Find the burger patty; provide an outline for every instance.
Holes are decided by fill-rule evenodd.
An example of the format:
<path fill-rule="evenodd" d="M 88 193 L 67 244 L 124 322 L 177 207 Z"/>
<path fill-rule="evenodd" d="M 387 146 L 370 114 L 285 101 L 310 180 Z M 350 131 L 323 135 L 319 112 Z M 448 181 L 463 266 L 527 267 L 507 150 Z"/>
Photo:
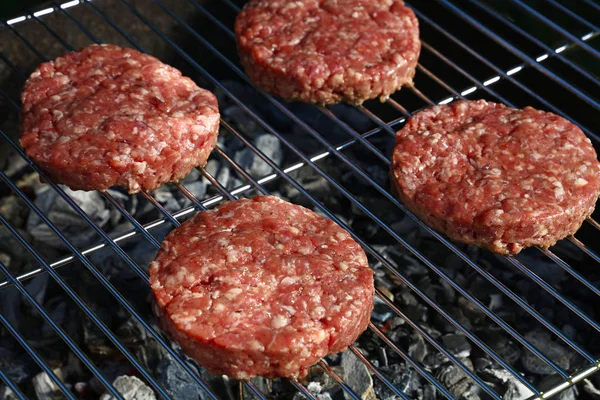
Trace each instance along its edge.
<path fill-rule="evenodd" d="M 226 374 L 237 379 L 245 379 L 259 375 L 267 377 L 289 377 L 304 376 L 306 368 L 328 354 L 343 351 L 367 327 L 373 305 L 373 275 L 364 252 L 346 231 L 333 222 L 306 209 L 270 196 L 226 202 L 213 210 L 201 212 L 168 235 L 156 259 L 150 266 L 150 283 L 156 299 L 156 311 L 161 327 L 192 357 L 214 374 Z"/>
<path fill-rule="evenodd" d="M 27 155 L 46 171 L 49 177 L 74 189 L 103 191 L 114 185 L 124 186 L 130 193 L 153 189 L 166 182 L 183 178 L 195 167 L 206 163 L 209 154 L 215 145 L 219 126 L 218 102 L 213 94 L 200 88 L 176 69 L 164 64 L 155 58 L 131 49 L 123 49 L 113 45 L 93 45 L 79 51 L 66 54 L 53 61 L 41 64 L 26 82 L 22 95 L 22 137 L 20 141 Z"/>
<path fill-rule="evenodd" d="M 354 104 L 359 104 L 368 99 L 379 97 L 384 99 L 404 85 L 411 85 L 420 51 L 419 28 L 414 12 L 405 6 L 403 0 L 250 0 L 238 15 L 235 24 L 235 30 L 241 63 L 255 84 L 265 90 L 288 99 L 323 104 L 331 104 L 343 101 Z"/>
<path fill-rule="evenodd" d="M 549 247 L 566 236 L 575 233 L 585 219 L 593 212 L 600 190 L 600 165 L 590 141 L 576 125 L 559 116 L 527 107 L 521 110 L 490 102 L 480 101 L 458 101 L 449 105 L 437 106 L 414 115 L 397 134 L 390 175 L 401 200 L 411 210 L 434 228 L 457 240 L 487 248 L 497 253 L 514 254 L 529 246 Z"/>

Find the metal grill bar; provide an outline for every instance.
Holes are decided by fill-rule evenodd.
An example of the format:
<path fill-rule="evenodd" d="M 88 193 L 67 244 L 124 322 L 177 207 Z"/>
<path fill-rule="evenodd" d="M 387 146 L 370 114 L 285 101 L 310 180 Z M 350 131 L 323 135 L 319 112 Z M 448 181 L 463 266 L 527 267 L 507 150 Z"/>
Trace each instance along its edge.
<path fill-rule="evenodd" d="M 566 37 L 590 54 L 597 58 L 600 58 L 600 52 L 589 45 L 554 22 L 530 6 L 524 3 L 520 0 L 513 0 L 517 5 L 540 20 L 557 32 Z M 599 29 L 595 26 L 584 20 L 580 19 L 585 24 L 593 30 L 597 32 Z M 569 15 L 573 16 L 569 9 L 563 8 L 563 12 L 568 11 Z M 553 3 L 556 7 L 557 3 Z"/>
<path fill-rule="evenodd" d="M 37 353 L 26 341 L 23 337 L 0 312 L 0 321 L 9 332 L 35 361 L 43 371 L 47 373 L 49 377 L 67 398 L 75 400 L 74 396 L 64 384 L 56 375 L 52 370 L 41 358 Z"/>
<path fill-rule="evenodd" d="M 40 255 L 35 250 L 4 218 L 0 216 L 0 223 L 10 230 L 13 235 L 21 244 L 46 270 L 60 286 L 69 296 L 86 314 L 96 325 L 150 383 L 154 389 L 164 397 L 169 398 L 167 394 L 152 378 L 148 373 L 135 358 L 110 330 L 102 320 L 96 315 L 64 280 L 63 278 L 50 268 Z M 118 292 L 110 283 L 64 236 L 44 214 L 8 179 L 4 173 L 0 171 L 0 177 L 29 207 L 34 212 L 41 218 L 44 222 L 77 257 L 116 298 L 123 301 L 122 305 L 126 307 L 132 314 L 138 317 L 141 323 L 144 323 L 142 318 L 136 314 L 132 307 Z"/>
<path fill-rule="evenodd" d="M 550 2 L 553 6 L 557 8 L 574 19 L 585 25 L 590 29 L 597 32 L 600 31 L 600 28 L 596 25 L 593 24 L 586 19 L 580 16 L 564 6 L 556 1 L 557 0 L 546 0 L 546 1 Z"/>
<path fill-rule="evenodd" d="M 110 283 L 85 257 L 82 253 L 77 250 L 47 218 L 8 178 L 1 170 L 0 177 L 53 231 L 69 248 L 77 259 L 79 259 L 100 282 L 140 323 L 181 365 L 200 386 L 204 388 L 212 398 L 217 399 L 206 385 L 170 347 L 159 335 L 133 308 L 129 303 Z M 84 311 L 113 343 L 163 397 L 170 398 L 167 394 L 149 374 L 126 349 L 104 324 L 67 285 L 64 281 L 10 225 L 0 216 L 0 220 L 26 248 L 43 267 Z M 34 168 L 69 204 L 72 208 L 80 214 L 109 244 L 136 272 L 143 279 L 147 281 L 147 274 L 91 220 L 79 206 L 70 199 L 66 193 L 45 176 L 36 166 L 32 164 Z M 24 153 L 13 144 L 4 132 L 0 130 L 0 134 L 26 159 Z M 173 218 L 159 203 L 153 203 L 161 208 L 169 218 Z M 174 218 L 175 226 L 180 225 Z M 14 279 L 7 274 L 8 280 Z M 150 195 L 151 201 L 155 201 Z"/>
<path fill-rule="evenodd" d="M 484 3 L 473 0 L 468 0 L 474 5 L 485 11 L 502 23 L 502 24 L 515 31 L 545 50 L 547 54 L 552 54 L 564 63 L 568 65 L 579 73 L 584 76 L 592 82 L 598 84 L 597 79 L 591 74 L 567 58 L 563 56 L 562 52 L 557 53 L 557 52 L 538 39 L 521 28 L 512 23 L 504 16 L 494 11 Z M 551 2 L 555 0 L 547 0 Z"/>
<path fill-rule="evenodd" d="M 472 376 L 472 373 L 457 360 L 455 359 L 448 353 L 444 351 L 447 357 L 448 355 L 450 359 L 452 359 L 458 363 L 457 365 L 462 368 L 464 372 L 471 376 L 474 380 L 478 381 L 479 379 L 474 376 Z M 340 223 L 342 221 L 337 220 L 337 218 L 335 218 L 336 222 Z M 483 387 L 485 391 L 487 388 L 483 383 Z M 139 17 L 142 17 L 137 13 L 135 14 Z M 278 134 L 277 136 L 281 139 L 282 139 Z M 479 383 L 482 384 L 481 380 Z M 144 22 L 147 22 L 145 19 Z M 489 394 L 493 395 L 492 393 Z M 332 218 L 333 220 L 333 215 Z M 165 40 L 167 40 L 166 38 Z M 365 211 L 367 211 L 366 209 Z M 343 224 L 342 226 L 344 226 Z"/>
<path fill-rule="evenodd" d="M 147 276 L 143 270 L 125 253 L 98 227 L 91 220 L 59 187 L 55 185 L 39 170 L 34 166 L 38 173 L 57 190 L 62 197 L 88 222 L 93 229 L 94 229 L 110 243 L 115 251 L 145 280 L 147 280 Z M 133 309 L 132 307 L 122 296 L 118 295 L 117 299 L 144 326 L 155 339 L 159 340 L 165 349 L 171 353 L 182 365 L 193 378 L 207 391 L 209 395 L 215 398 L 213 394 L 207 388 L 205 383 L 190 370 L 188 366 L 184 364 L 162 339 L 158 335 Z M 151 384 L 163 397 L 168 398 L 166 393 L 150 376 L 129 353 L 123 353 L 136 367 L 145 378 L 149 380 Z M 83 260 L 83 255 L 75 250 L 75 253 L 82 262 L 89 268 L 93 269 L 92 273 L 97 277 L 101 277 L 100 282 L 112 293 L 118 293 L 102 275 L 88 262 Z M 150 196 L 146 194 L 146 197 L 176 226 L 180 225 L 166 210 Z M 32 208 L 48 225 L 70 248 L 74 249 L 58 231 L 37 208 Z M 30 207 L 35 207 L 8 179 L 0 170 L 0 176 L 21 198 L 25 200 Z M 109 337 L 122 353 L 124 348 L 119 342 L 111 333 Z M 107 328 L 103 325 L 98 325 L 101 321 L 93 316 L 94 321 L 102 331 L 106 334 Z M 26 243 L 28 250 L 33 251 L 32 255 L 40 261 L 39 257 L 31 247 Z M 27 42 L 30 48 L 38 53 L 34 46 Z M 19 151 L 20 155 L 26 158 L 19 148 L 14 147 Z M 93 313 L 91 310 L 87 309 L 85 313 Z M 21 35 L 18 35 L 20 39 L 25 40 Z M 18 107 L 14 101 L 10 101 L 18 108 Z M 51 30 L 48 26 L 44 25 L 46 29 Z M 6 138 L 5 132 L 0 132 Z M 45 263 L 41 263 L 47 268 L 48 267 Z M 63 44 L 70 48 L 64 41 Z M 18 232 L 11 230 L 14 234 Z M 42 61 L 46 58 L 42 56 Z M 13 28 L 13 32 L 17 33 Z M 19 235 L 18 238 L 23 239 Z"/>
<path fill-rule="evenodd" d="M 2 370 L 0 370 L 0 378 L 7 386 L 16 397 L 21 400 L 28 400 L 22 392 Z"/>
<path fill-rule="evenodd" d="M 26 288 L 18 281 L 14 279 L 6 267 L 0 262 L 0 269 L 17 289 L 37 311 L 53 329 L 94 375 L 98 378 L 105 388 L 111 392 L 117 398 L 122 399 L 122 397 L 114 387 L 106 379 L 95 365 L 66 333 L 43 309 L 43 308 L 34 297 L 30 295 Z M 16 235 L 16 230 L 0 215 L 0 223 L 6 227 L 20 240 L 22 237 Z"/>
<path fill-rule="evenodd" d="M 179 226 L 179 222 L 170 215 L 167 210 L 166 210 L 151 196 L 144 192 L 144 196 L 175 226 Z M 138 273 L 144 278 L 148 278 L 131 259 L 132 264 Z M 250 177 L 245 171 L 235 164 L 232 165 L 236 166 L 238 171 L 247 177 Z M 183 192 L 189 197 L 199 204 L 198 200 L 189 196 L 189 192 L 186 190 Z M 222 155 L 231 163 L 233 162 L 227 155 L 221 152 Z M 158 387 L 156 383 L 151 379 L 151 383 L 154 388 Z M 147 378 L 149 378 L 148 374 L 143 371 L 139 371 Z M 122 257 L 127 259 L 129 257 L 124 253 L 119 255 L 123 256 Z M 67 48 L 71 47 L 62 40 L 63 46 L 64 44 Z M 262 191 L 265 195 L 267 193 L 263 188 Z M 161 393 L 164 397 L 165 392 L 161 390 Z M 23 36 L 18 35 L 23 40 L 27 40 L 21 37 Z M 44 26 L 48 29 L 51 29 L 46 25 Z M 96 227 L 97 231 L 101 228 Z M 35 46 L 31 46 L 32 50 Z M 182 188 L 180 184 L 180 188 Z M 90 219 L 90 223 L 92 223 Z"/>
<path fill-rule="evenodd" d="M 295 165 L 293 169 L 280 169 L 232 127 L 223 122 L 226 128 L 237 137 L 248 147 L 270 165 L 277 173 L 261 179 L 255 180 L 221 150 L 217 149 L 216 153 L 222 156 L 234 169 L 248 180 L 253 185 L 244 185 L 230 192 L 225 189 L 216 179 L 203 170 L 203 174 L 223 195 L 201 202 L 182 186 L 178 185 L 179 189 L 199 208 L 219 202 L 226 198 L 235 199 L 234 193 L 240 193 L 253 187 L 263 193 L 267 193 L 262 184 L 281 176 L 307 197 L 314 205 L 333 219 L 340 222 L 330 211 L 320 205 L 318 201 L 306 191 L 295 181 L 289 177 L 288 172 L 307 166 L 311 167 L 322 176 L 333 186 L 343 194 L 387 232 L 402 244 L 418 258 L 450 284 L 465 297 L 474 302 L 484 313 L 486 308 L 448 277 L 425 257 L 416 250 L 410 247 L 383 222 L 372 213 L 360 202 L 315 164 L 318 159 L 334 154 L 352 169 L 355 173 L 364 178 L 375 188 L 403 211 L 403 208 L 386 190 L 382 188 L 365 174 L 359 167 L 354 165 L 341 151 L 347 147 L 359 142 L 383 161 L 389 162 L 378 149 L 372 145 L 365 139 L 378 133 L 382 130 L 393 135 L 394 131 L 391 127 L 404 122 L 404 117 L 387 124 L 374 114 L 364 107 L 360 108 L 371 120 L 375 121 L 380 128 L 361 135 L 345 124 L 328 109 L 319 110 L 338 123 L 353 139 L 339 146 L 332 146 L 319 134 L 298 118 L 285 107 L 269 96 L 267 97 L 269 101 L 277 106 L 282 112 L 293 120 L 312 136 L 324 145 L 329 150 L 314 157 L 308 158 L 290 143 L 286 141 L 257 115 L 246 107 L 229 92 L 225 90 L 227 95 L 266 129 L 282 140 L 286 147 L 292 151 L 304 161 Z M 119 241 L 141 233 L 156 247 L 158 243 L 148 231 L 168 220 L 176 226 L 180 223 L 176 219 L 184 216 L 194 211 L 194 207 L 182 210 L 172 215 L 167 211 L 151 196 L 146 193 L 146 197 L 166 218 L 143 226 L 138 222 L 115 200 L 111 198 L 107 198 L 134 226 L 135 230 L 130 234 L 125 234 L 119 237 Z M 494 358 L 495 353 L 463 327 L 454 320 L 422 292 L 408 281 L 404 276 L 375 251 L 352 232 L 352 234 L 366 249 L 372 255 L 397 277 L 404 281 L 418 295 L 470 338 L 480 347 Z M 556 328 L 551 325 L 533 309 L 527 305 L 515 294 L 508 289 L 502 290 L 502 283 L 497 280 L 476 264 L 453 245 L 440 236 L 432 232 L 440 240 L 451 250 L 461 257 L 467 264 L 475 269 L 493 284 L 497 286 L 502 292 L 515 301 L 552 331 Z M 215 79 L 163 33 L 154 26 L 126 1 L 121 0 L 129 9 L 136 16 L 146 24 L 172 47 L 197 70 L 214 83 L 224 89 Z M 566 301 L 566 306 L 589 323 L 596 329 L 598 325 L 571 303 L 565 299 L 556 291 L 515 259 L 517 269 L 523 268 L 523 272 L 560 301 Z M 583 378 L 598 368 L 593 367 L 570 379 L 568 374 L 556 366 L 549 360 L 538 352 L 540 358 L 549 363 L 565 378 L 565 382 L 555 389 L 562 389 Z M 598 290 L 583 277 L 550 251 L 544 253 L 595 293 L 598 294 Z M 356 348 L 352 347 L 350 350 L 365 363 L 373 372 L 377 376 L 402 398 L 407 397 L 391 384 Z M 91 3 L 86 3 L 93 8 L 111 25 L 136 47 L 135 42 L 119 27 L 115 24 L 95 5 Z M 540 395 L 539 391 L 529 383 L 499 357 L 497 360 L 533 391 L 536 395 Z M 375 325 L 370 325 L 372 330 L 401 356 L 403 355 L 402 351 L 393 344 Z M 420 65 L 419 70 L 423 72 L 440 83 L 455 96 L 459 98 L 458 92 L 447 85 L 424 67 Z M 572 343 L 558 331 L 557 335 L 592 363 L 594 358 L 576 345 Z M 120 255 L 117 239 L 111 239 L 105 234 L 101 234 L 106 242 Z M 482 84 L 466 74 L 469 79 L 476 84 L 478 88 L 485 89 L 488 93 L 494 94 L 488 87 L 497 81 L 486 84 L 487 81 Z M 475 376 L 470 377 L 494 398 L 499 398 L 497 394 L 493 392 L 481 381 Z M 571 241 L 588 254 L 596 254 L 575 238 L 571 238 Z M 392 308 L 396 314 L 402 316 L 399 310 L 379 292 L 378 297 Z M 306 388 L 298 382 L 293 382 L 297 389 L 308 397 L 313 398 Z M 86 28 L 60 6 L 54 5 L 81 28 Z M 504 322 L 488 310 L 490 317 L 506 330 L 513 328 L 503 326 Z M 265 398 L 263 394 L 250 382 L 246 384 L 259 398 Z M 411 115 L 403 107 L 391 100 L 392 105 L 406 116 Z M 426 340 L 443 353 L 447 353 L 443 347 L 436 343 L 432 337 Z M 80 252 L 81 257 L 87 251 L 92 252 L 107 245 L 103 244 Z M 415 87 L 414 92 L 428 103 L 433 103 Z M 72 256 L 61 260 L 59 264 L 53 266 L 64 265 L 76 258 Z M 196 34 L 189 26 L 183 25 L 193 36 L 202 41 L 201 36 Z M 214 48 L 215 55 L 230 65 L 230 62 Z M 524 346 L 535 352 L 535 348 L 522 338 Z M 157 4 L 161 5 L 171 16 L 175 15 L 161 2 L 157 0 Z M 510 76 L 514 74 L 499 72 L 510 81 L 515 82 Z M 51 31 L 51 35 L 68 48 L 68 44 L 58 37 L 54 36 Z M 468 370 L 457 359 L 455 364 L 460 368 Z M 344 390 L 348 389 L 338 377 L 337 381 Z M 543 394 L 544 398 L 555 392 L 554 389 Z M 94 222 L 82 215 L 94 229 Z M 513 334 L 507 330 L 515 339 L 519 339 L 519 333 Z M 12 105 L 18 106 L 13 100 L 5 96 Z M 12 144 L 4 132 L 0 132 L 4 138 Z M 126 300 L 118 295 L 113 294 L 119 301 Z M 138 271 L 139 266 L 128 263 L 133 268 Z M 240 70 L 235 65 L 231 64 L 236 73 Z M 25 274 L 17 279 L 24 279 L 30 276 Z M 589 220 L 593 226 L 598 227 L 595 221 Z M 436 387 L 443 389 L 438 383 L 433 380 Z M 332 378 L 331 370 L 324 368 Z M 40 21 L 34 14 L 30 17 Z M 191 1 L 196 7 L 200 7 L 196 2 Z M 42 24 L 46 29 L 51 30 L 46 24 Z M 76 204 L 69 203 L 72 207 L 77 208 Z M 14 146 L 17 151 L 22 155 L 19 148 Z M 417 329 L 418 325 L 413 323 L 413 328 Z M 28 43 L 22 36 L 15 32 L 23 40 Z M 0 288 L 8 283 L 0 283 Z M 92 36 L 88 35 L 92 40 L 97 41 Z M 55 189 L 61 192 L 59 188 L 53 185 Z M 135 316 L 135 311 L 131 310 L 131 314 Z M 440 57 L 445 62 L 450 60 Z M 402 357 L 409 361 L 410 357 Z M 534 97 L 539 97 L 532 91 Z M 127 261 L 127 256 L 124 252 L 124 257 Z M 446 63 L 454 67 L 453 63 Z M 447 393 L 441 392 L 450 398 Z M 427 376 L 422 374 L 425 378 L 429 380 Z M 143 270 L 141 276 L 145 276 Z M 409 319 L 405 319 L 410 323 L 412 323 Z M 179 20 L 180 24 L 185 22 Z M 97 228 L 99 234 L 101 229 Z M 598 260 L 597 256 L 592 258 Z M 415 368 L 420 373 L 419 368 Z M 413 367 L 418 366 L 416 363 Z M 442 29 L 442 33 L 446 32 Z"/>
<path fill-rule="evenodd" d="M 409 213 L 400 204 L 397 200 L 389 195 L 384 189 L 380 187 L 365 174 L 361 171 L 358 171 L 356 167 L 352 166 L 357 172 L 361 174 L 361 177 L 365 178 L 367 180 L 375 187 L 381 192 L 385 195 L 386 195 L 390 196 L 390 201 L 394 202 L 397 206 L 403 210 L 403 211 Z M 570 345 L 572 345 L 576 346 L 573 348 L 579 352 L 581 349 L 568 339 L 556 328 L 552 328 L 553 332 L 557 334 L 561 339 L 565 338 Z M 389 232 L 389 228 L 379 222 L 377 223 L 383 228 L 387 230 L 390 235 L 394 236 L 395 239 L 401 242 L 403 241 L 394 233 L 393 232 Z M 549 326 L 550 324 L 546 321 L 540 316 L 539 316 L 538 320 L 544 324 L 544 325 Z M 338 155 L 344 161 L 348 163 L 348 165 L 352 163 L 346 159 L 343 155 L 337 153 L 336 151 L 336 155 Z M 318 134 L 308 127 L 307 130 L 310 134 L 314 136 L 318 136 Z M 585 357 L 590 361 L 594 361 L 594 358 L 587 354 L 581 354 Z M 362 209 L 363 211 L 374 218 L 375 218 L 368 210 Z M 440 235 L 435 233 L 436 232 L 432 231 L 430 232 L 440 239 L 442 239 Z M 322 140 L 324 145 L 328 146 L 328 143 L 322 139 L 320 139 L 321 142 Z M 179 20 L 178 22 L 182 23 L 184 27 L 188 28 L 188 26 L 183 23 L 184 22 Z M 496 283 L 492 282 L 495 285 L 499 284 L 499 282 L 493 278 Z M 455 248 L 452 249 L 455 253 L 459 250 Z M 564 372 L 563 370 L 562 372 L 564 377 L 566 378 L 567 376 Z M 227 3 L 231 4 L 230 0 L 225 0 L 228 2 Z M 299 124 L 302 123 L 303 125 L 303 122 L 299 120 Z M 528 312 L 529 311 L 530 307 L 527 307 Z M 236 72 L 240 70 L 236 68 Z M 285 112 L 288 110 L 283 110 L 281 111 Z M 351 199 L 350 200 L 354 202 L 354 201 L 355 200 Z M 232 68 L 235 68 L 233 65 Z M 464 257 L 464 255 L 460 257 Z M 319 137 L 316 138 L 319 139 Z M 430 102 L 433 104 L 431 101 Z"/>
<path fill-rule="evenodd" d="M 442 34 L 494 71 L 498 75 L 482 84 L 484 86 L 488 86 L 499 81 L 496 77 L 506 79 L 529 95 L 530 95 L 553 112 L 566 118 L 571 118 L 552 104 L 547 101 L 528 87 L 512 77 L 513 74 L 503 71 L 487 59 L 472 49 L 446 30 L 416 9 L 413 9 L 420 20 L 427 22 L 427 24 L 433 27 Z M 600 136 L 591 131 L 584 126 L 580 126 L 583 131 L 590 137 L 596 141 L 600 141 Z M 521 69 L 529 65 L 535 65 L 539 69 L 539 62 L 533 62 L 529 64 L 526 63 L 516 67 Z M 502 44 L 508 47 L 511 46 L 507 41 Z M 451 97 L 448 101 L 445 100 L 439 103 L 449 102 L 453 100 Z M 501 40 L 494 37 L 492 38 L 496 41 Z M 468 17 L 461 14 L 461 17 L 466 18 Z M 475 20 L 472 24 L 478 24 Z M 577 89 L 574 88 L 576 94 Z"/>
<path fill-rule="evenodd" d="M 585 3 L 592 7 L 597 8 L 595 9 L 600 10 L 600 5 L 596 4 L 593 0 L 583 0 Z"/>
<path fill-rule="evenodd" d="M 466 21 L 471 25 L 491 39 L 499 44 L 511 53 L 524 61 L 528 65 L 534 68 L 556 82 L 569 91 L 576 94 L 595 108 L 600 110 L 600 103 L 581 92 L 563 79 L 534 60 L 502 38 L 495 34 L 489 29 L 453 4 L 448 0 L 439 0 L 458 16 Z M 581 41 L 586 47 L 590 47 L 579 39 L 569 34 L 568 38 L 579 44 Z M 536 11 L 532 9 L 530 10 L 523 4 L 519 0 L 512 0 L 530 11 Z"/>

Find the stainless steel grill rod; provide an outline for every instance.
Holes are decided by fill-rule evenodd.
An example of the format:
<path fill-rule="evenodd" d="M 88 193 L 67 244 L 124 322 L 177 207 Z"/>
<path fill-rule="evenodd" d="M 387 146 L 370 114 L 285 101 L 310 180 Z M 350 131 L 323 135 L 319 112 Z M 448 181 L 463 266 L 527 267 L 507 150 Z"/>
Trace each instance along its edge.
<path fill-rule="evenodd" d="M 600 51 L 592 47 L 588 44 L 565 29 L 561 27 L 553 21 L 532 7 L 519 0 L 513 0 L 518 6 L 530 14 L 550 27 L 557 32 L 564 36 L 591 55 L 597 58 L 600 58 Z M 594 31 L 598 32 L 599 28 L 582 19 L 578 19 L 581 21 Z M 565 10 L 569 12 L 571 11 L 563 7 L 562 11 L 565 12 Z M 573 15 L 566 13 L 569 15 Z"/>
<path fill-rule="evenodd" d="M 364 172 L 354 165 L 344 156 L 340 153 L 331 149 L 330 150 L 332 151 L 354 170 L 359 173 L 361 177 L 362 177 L 368 181 L 391 201 L 408 214 L 412 216 L 419 223 L 426 229 L 431 232 L 435 236 L 442 241 L 446 241 L 438 233 L 432 230 L 427 226 L 420 221 L 409 212 L 392 196 L 368 177 Z M 278 107 L 281 111 L 285 113 L 296 121 L 299 125 L 303 126 L 305 130 L 327 147 L 332 147 L 314 131 L 303 122 L 299 120 L 294 116 L 284 107 L 278 102 L 272 99 L 271 96 L 267 96 L 272 103 Z M 569 343 L 570 340 L 559 331 L 561 330 L 549 328 L 562 339 L 566 339 L 566 342 L 570 345 L 574 343 Z M 388 231 L 396 240 L 400 240 L 395 233 L 390 233 L 388 227 L 378 222 L 380 226 Z M 236 67 L 229 63 L 227 64 L 237 72 L 245 79 L 247 79 Z M 452 245 L 453 248 L 450 249 L 460 256 L 458 249 Z M 356 199 L 346 196 L 358 206 L 361 207 L 360 205 L 356 203 Z M 541 320 L 536 317 L 541 322 L 548 327 L 547 322 L 542 322 L 545 320 L 540 316 Z M 585 356 L 589 361 L 593 361 L 593 357 L 589 356 Z M 362 208 L 364 212 L 373 217 L 370 212 Z M 520 302 L 519 305 L 524 308 L 529 312 L 529 307 L 524 307 Z M 465 259 L 470 265 L 473 261 Z M 190 28 L 185 23 L 184 26 L 189 30 Z M 492 281 L 493 284 L 497 286 L 497 284 Z M 224 0 L 229 3 L 231 2 L 228 0 Z M 464 259 L 464 252 L 463 254 L 462 258 Z M 504 291 L 500 286 L 499 288 Z M 195 37 L 199 37 L 196 34 Z M 213 49 L 212 45 L 210 48 Z M 217 53 L 218 57 L 220 55 Z M 488 277 L 484 275 L 484 277 Z"/>
<path fill-rule="evenodd" d="M 97 367 L 70 337 L 50 316 L 39 303 L 27 290 L 24 285 L 14 279 L 9 270 L 0 262 L 0 269 L 4 274 L 13 284 L 20 294 L 27 299 L 28 303 L 33 307 L 52 328 L 56 333 L 67 345 L 73 352 L 101 383 L 115 398 L 123 400 L 123 398 L 110 382 L 108 382 Z M 0 224 L 4 225 L 13 235 L 17 231 L 11 226 L 9 226 L 7 221 L 0 215 Z"/>
<path fill-rule="evenodd" d="M 484 3 L 476 0 L 468 0 L 474 5 L 486 12 L 504 25 L 517 32 L 546 51 L 546 54 L 551 54 L 565 64 L 572 68 L 586 78 L 597 85 L 600 85 L 596 77 L 563 55 L 563 52 L 557 53 L 547 45 L 526 31 L 510 21 L 503 15 L 494 11 L 494 10 Z"/>
<path fill-rule="evenodd" d="M 69 399 L 76 400 L 74 396 L 64 384 L 56 375 L 48 365 L 26 341 L 23 337 L 4 316 L 1 312 L 0 314 L 0 321 L 9 332 L 25 350 L 29 355 L 43 371 L 47 373 L 49 377 L 62 393 L 64 395 Z"/>
<path fill-rule="evenodd" d="M 157 33 L 175 47 L 177 45 L 175 45 L 168 39 L 163 36 L 160 32 L 155 29 L 154 30 L 158 32 Z M 184 57 L 185 59 L 186 55 L 184 54 L 182 54 Z M 284 109 L 282 109 L 283 112 L 287 111 Z M 301 123 L 303 122 L 299 121 L 297 122 Z M 193 64 L 193 60 L 189 62 L 192 62 Z M 355 199 L 350 199 L 353 200 L 355 201 Z M 367 212 L 368 215 L 368 211 L 364 211 Z M 559 333 L 560 335 L 560 331 L 558 331 Z M 147 24 L 147 21 L 143 21 L 146 22 Z M 276 135 L 278 134 L 276 133 L 275 133 Z M 385 230 L 385 225 L 384 228 Z M 223 87 L 222 89 L 224 89 Z M 318 169 L 317 167 L 316 169 Z M 139 18 L 139 15 L 138 16 Z M 218 83 L 217 84 L 218 86 Z M 360 205 L 359 206 L 360 208 Z"/>
<path fill-rule="evenodd" d="M 417 9 L 413 9 L 419 18 L 419 19 L 426 22 L 438 31 L 485 65 L 494 71 L 498 76 L 507 80 L 526 93 L 534 98 L 553 112 L 568 119 L 574 120 L 555 106 L 547 101 L 528 87 L 520 82 L 485 58 L 458 39 L 439 25 L 430 19 Z M 592 139 L 600 143 L 600 136 L 584 126 L 580 124 L 580 128 Z M 532 61 L 532 64 L 526 63 L 518 67 L 522 68 L 528 65 L 535 65 L 539 67 L 537 62 Z"/>
<path fill-rule="evenodd" d="M 563 79 L 534 60 L 523 52 L 512 45 L 508 42 L 497 35 L 493 34 L 493 32 L 468 14 L 462 11 L 448 0 L 438 0 L 442 3 L 455 14 L 501 46 L 514 55 L 522 60 L 527 64 L 565 88 L 566 89 L 576 94 L 596 109 L 600 109 L 600 103 L 575 88 Z M 585 47 L 590 48 L 586 43 L 571 35 L 570 39 L 577 43 L 583 43 Z M 514 3 L 521 4 L 519 0 L 513 0 Z"/>

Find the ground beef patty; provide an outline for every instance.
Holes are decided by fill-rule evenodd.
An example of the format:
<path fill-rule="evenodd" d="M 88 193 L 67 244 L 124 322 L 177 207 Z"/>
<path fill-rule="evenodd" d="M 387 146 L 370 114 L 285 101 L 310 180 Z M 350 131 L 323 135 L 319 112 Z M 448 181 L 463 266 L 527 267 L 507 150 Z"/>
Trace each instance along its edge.
<path fill-rule="evenodd" d="M 402 0 L 251 0 L 238 15 L 235 25 L 240 60 L 246 71 L 255 84 L 263 89 L 288 99 L 325 104 L 331 104 L 343 101 L 354 104 L 359 104 L 368 99 L 379 97 L 384 99 L 404 85 L 411 85 L 420 51 L 418 22 L 413 11 L 406 7 Z"/>
<path fill-rule="evenodd" d="M 152 189 L 166 182 L 183 178 L 194 167 L 205 164 L 217 138 L 219 122 L 219 113 L 215 96 L 208 91 L 198 88 L 194 82 L 174 68 L 164 64 L 155 58 L 130 49 L 123 49 L 113 45 L 93 45 L 40 65 L 27 81 L 22 96 L 22 133 L 21 144 L 30 158 L 46 171 L 49 177 L 74 189 L 91 190 L 105 190 L 114 185 L 124 186 L 131 193 Z"/>
<path fill-rule="evenodd" d="M 485 247 L 497 253 L 518 253 L 523 247 L 535 245 L 549 247 L 564 237 L 577 231 L 586 217 L 592 213 L 600 190 L 600 165 L 590 141 L 578 127 L 561 117 L 529 107 L 520 110 L 480 100 L 476 101 L 458 101 L 449 105 L 437 106 L 414 115 L 397 134 L 397 142 L 393 155 L 391 174 L 400 198 L 409 208 L 434 228 L 457 240 Z"/>
<path fill-rule="evenodd" d="M 170 233 L 150 269 L 150 282 L 156 298 L 157 312 L 162 327 L 190 355 L 215 374 L 226 374 L 239 380 L 255 376 L 277 377 L 303 376 L 306 368 L 328 354 L 343 351 L 367 326 L 373 305 L 373 275 L 364 252 L 348 233 L 334 223 L 305 208 L 268 196 L 228 202 L 213 210 L 202 212 Z"/>

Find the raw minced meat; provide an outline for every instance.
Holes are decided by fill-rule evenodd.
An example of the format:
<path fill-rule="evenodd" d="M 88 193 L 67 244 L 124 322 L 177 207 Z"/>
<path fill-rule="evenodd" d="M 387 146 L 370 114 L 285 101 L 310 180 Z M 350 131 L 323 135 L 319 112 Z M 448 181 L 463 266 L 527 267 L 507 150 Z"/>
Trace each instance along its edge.
<path fill-rule="evenodd" d="M 240 60 L 246 71 L 255 84 L 261 88 L 288 99 L 324 104 L 330 104 L 342 101 L 355 104 L 377 97 L 384 99 L 404 85 L 411 85 L 420 51 L 419 28 L 414 12 L 405 6 L 403 0 L 250 0 L 238 15 L 235 25 Z"/>
<path fill-rule="evenodd" d="M 367 326 L 373 306 L 373 275 L 364 252 L 348 233 L 336 224 L 304 208 L 270 196 L 228 202 L 212 210 L 202 212 L 169 234 L 150 270 L 150 281 L 156 300 L 156 310 L 161 326 L 188 354 L 214 373 L 244 379 L 255 376 L 280 377 L 302 376 L 308 367 L 327 354 L 340 352 L 350 345 Z"/>
<path fill-rule="evenodd" d="M 518 253 L 523 247 L 535 245 L 549 247 L 566 236 L 575 233 L 585 219 L 593 212 L 600 190 L 600 165 L 590 141 L 576 125 L 559 116 L 527 107 L 521 110 L 490 102 L 480 101 L 458 101 L 449 105 L 437 106 L 414 115 L 397 134 L 390 175 L 401 200 L 414 212 L 434 228 L 457 240 L 485 247 L 497 253 Z"/>
<path fill-rule="evenodd" d="M 21 143 L 29 157 L 45 170 L 49 177 L 74 189 L 91 190 L 105 190 L 114 185 L 122 186 L 132 193 L 155 188 L 163 183 L 183 178 L 194 167 L 204 165 L 216 142 L 219 124 L 219 115 L 216 97 L 208 91 L 200 88 L 177 70 L 148 55 L 111 45 L 93 45 L 79 51 L 66 54 L 53 61 L 41 64 L 26 82 L 22 97 L 22 134 Z"/>

